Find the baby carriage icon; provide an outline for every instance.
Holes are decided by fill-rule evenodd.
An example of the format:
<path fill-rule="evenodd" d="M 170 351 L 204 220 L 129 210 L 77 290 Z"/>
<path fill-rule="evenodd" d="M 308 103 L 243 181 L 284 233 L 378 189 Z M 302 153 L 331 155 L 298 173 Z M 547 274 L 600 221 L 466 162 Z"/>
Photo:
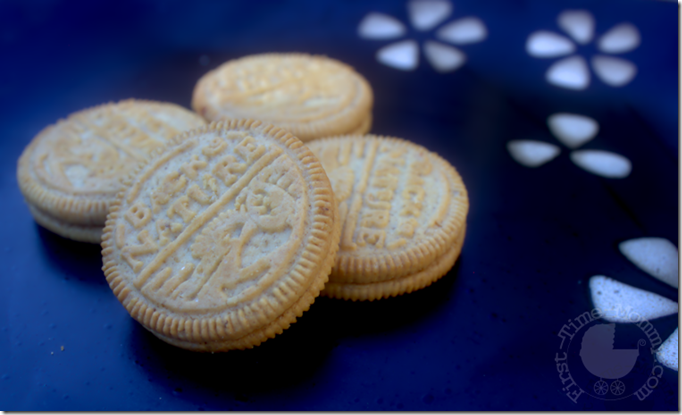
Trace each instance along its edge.
<path fill-rule="evenodd" d="M 635 366 L 639 353 L 639 349 L 614 349 L 615 329 L 615 324 L 600 324 L 589 328 L 585 333 L 582 339 L 580 354 L 583 364 L 590 373 L 601 379 L 594 384 L 594 391 L 599 395 L 605 395 L 609 390 L 615 395 L 622 395 L 625 390 L 625 384 L 619 379 L 630 373 Z M 643 347 L 647 342 L 641 338 L 638 342 L 638 347 Z M 610 386 L 602 379 L 616 379 Z"/>

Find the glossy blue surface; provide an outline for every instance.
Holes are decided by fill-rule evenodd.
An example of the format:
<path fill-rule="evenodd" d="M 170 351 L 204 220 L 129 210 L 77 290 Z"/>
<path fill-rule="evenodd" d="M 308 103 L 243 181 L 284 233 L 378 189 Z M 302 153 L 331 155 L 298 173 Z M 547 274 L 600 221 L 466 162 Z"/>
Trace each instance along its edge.
<path fill-rule="evenodd" d="M 428 39 L 433 33 L 410 30 L 404 2 L 184 2 L 147 0 L 110 2 L 10 1 L 0 2 L 0 196 L 0 263 L 3 267 L 0 306 L 0 410 L 598 410 L 678 410 L 678 373 L 665 368 L 659 385 L 649 398 L 607 402 L 584 396 L 576 404 L 566 397 L 554 361 L 560 342 L 557 333 L 565 322 L 592 308 L 587 282 L 592 275 L 602 274 L 677 301 L 678 292 L 635 267 L 617 249 L 619 241 L 652 235 L 678 243 L 678 179 L 677 4 L 654 1 L 547 2 L 541 1 L 454 1 L 453 19 L 473 15 L 485 21 L 489 34 L 485 42 L 460 47 L 469 57 L 465 66 L 450 74 L 437 74 L 423 58 L 415 72 L 402 72 L 377 63 L 373 54 L 392 41 L 369 41 L 357 37 L 357 24 L 372 10 L 396 17 L 408 26 L 407 38 Z M 65 240 L 34 224 L 16 184 L 16 162 L 23 149 L 44 126 L 86 107 L 130 97 L 169 101 L 189 107 L 193 86 L 201 75 L 229 59 L 273 50 L 324 54 L 351 64 L 370 81 L 375 93 L 373 133 L 403 137 L 439 153 L 457 168 L 468 188 L 470 201 L 467 235 L 460 259 L 448 274 L 429 288 L 401 297 L 366 304 L 319 299 L 299 321 L 281 335 L 252 350 L 213 355 L 192 353 L 164 344 L 131 319 L 104 281 L 99 247 Z M 523 46 L 533 30 L 558 30 L 555 17 L 565 9 L 590 8 L 596 19 L 598 34 L 625 20 L 638 26 L 643 41 L 637 49 L 622 56 L 639 66 L 635 80 L 621 88 L 609 87 L 595 79 L 586 91 L 570 91 L 546 84 L 544 74 L 551 61 L 529 57 Z M 552 137 L 545 120 L 555 112 L 577 112 L 600 122 L 599 136 L 580 148 L 608 150 L 625 156 L 633 163 L 632 175 L 623 179 L 606 179 L 581 170 L 569 160 L 569 150 Z M 535 170 L 519 165 L 506 150 L 508 140 L 535 139 L 561 146 L 558 158 Z M 618 324 L 616 346 L 630 349 L 640 336 L 631 326 Z M 651 321 L 664 340 L 677 327 L 677 315 Z M 635 376 L 652 366 L 652 356 L 642 355 Z M 578 52 L 588 57 L 594 52 L 590 44 Z"/>

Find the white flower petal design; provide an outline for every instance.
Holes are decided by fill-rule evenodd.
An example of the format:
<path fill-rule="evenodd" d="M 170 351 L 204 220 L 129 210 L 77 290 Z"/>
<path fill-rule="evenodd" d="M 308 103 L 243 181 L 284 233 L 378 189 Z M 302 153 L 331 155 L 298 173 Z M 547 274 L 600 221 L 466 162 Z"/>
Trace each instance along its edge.
<path fill-rule="evenodd" d="M 583 115 L 564 113 L 557 113 L 548 117 L 547 123 L 553 135 L 566 146 L 570 148 L 576 148 L 594 138 L 597 134 L 599 130 L 599 125 L 596 120 Z"/>
<path fill-rule="evenodd" d="M 674 314 L 678 312 L 678 303 L 653 293 L 627 285 L 605 276 L 598 275 L 590 278 L 589 285 L 593 306 L 601 311 L 602 318 L 610 322 L 621 323 L 636 323 L 642 320 L 649 320 Z"/>
<path fill-rule="evenodd" d="M 678 250 L 673 243 L 668 240 L 663 238 L 650 237 L 644 238 L 633 239 L 619 243 L 619 251 L 638 267 L 652 276 L 676 288 L 679 286 L 678 278 L 679 266 Z"/>
<path fill-rule="evenodd" d="M 585 60 L 579 56 L 572 56 L 561 60 L 552 65 L 546 72 L 546 78 L 548 82 L 556 86 L 570 89 L 581 90 L 585 89 L 589 86 L 590 80 L 590 74 Z"/>
<path fill-rule="evenodd" d="M 487 29 L 483 22 L 479 19 L 474 17 L 460 19 L 448 24 L 437 31 L 436 37 L 442 40 L 456 44 L 469 44 L 483 41 L 487 36 Z"/>
<path fill-rule="evenodd" d="M 370 39 L 390 39 L 399 37 L 405 34 L 406 30 L 405 26 L 398 20 L 390 16 L 379 13 L 370 13 L 360 22 L 358 29 L 358 34 L 361 38 Z"/>
<path fill-rule="evenodd" d="M 583 90 L 590 85 L 590 71 L 586 68 L 585 59 L 578 56 L 572 56 L 561 61 L 557 62 L 548 69 L 546 76 L 547 81 L 557 86 L 570 89 Z M 537 31 L 530 34 L 526 42 L 526 51 L 532 56 L 540 58 L 549 58 L 573 53 L 577 48 L 571 39 L 549 31 Z M 629 61 L 607 56 L 597 55 L 591 58 L 591 64 L 598 77 L 609 86 L 618 87 L 626 85 L 633 80 L 637 72 L 637 68 L 635 64 Z M 610 30 L 599 38 L 596 46 L 599 51 L 610 54 L 628 52 L 638 47 L 641 41 L 639 30 L 630 23 L 621 23 Z M 558 15 L 558 24 L 577 44 L 586 44 L 593 41 L 595 34 L 595 20 L 592 14 L 586 10 L 566 10 Z"/>
<path fill-rule="evenodd" d="M 538 167 L 555 158 L 560 152 L 560 148 L 554 145 L 538 141 L 528 140 L 512 140 L 507 145 L 507 149 L 514 160 L 527 167 Z"/>
<path fill-rule="evenodd" d="M 632 167 L 631 163 L 626 157 L 610 152 L 599 150 L 582 150 L 578 151 L 573 151 L 570 155 L 571 160 L 579 167 L 591 173 L 608 178 L 625 178 L 631 173 Z"/>
<path fill-rule="evenodd" d="M 592 57 L 592 67 L 599 78 L 605 83 L 613 87 L 617 87 L 625 85 L 632 81 L 637 72 L 637 67 L 632 63 L 626 60 L 614 57 L 599 55 Z"/>
<path fill-rule="evenodd" d="M 676 371 L 678 371 L 679 360 L 678 355 L 679 334 L 678 333 L 679 328 L 677 328 L 669 337 L 659 348 L 656 353 L 657 360 L 667 367 Z"/>
<path fill-rule="evenodd" d="M 408 11 L 411 22 L 414 28 L 420 31 L 424 31 L 432 29 L 448 17 L 452 11 L 452 6 L 450 2 L 446 0 L 413 0 L 408 3 Z"/>
<path fill-rule="evenodd" d="M 532 56 L 540 58 L 549 58 L 567 55 L 575 51 L 575 46 L 568 38 L 552 32 L 546 31 L 536 31 L 530 35 L 526 43 L 526 51 Z"/>
<path fill-rule="evenodd" d="M 558 25 L 576 41 L 580 44 L 587 44 L 592 40 L 594 33 L 595 22 L 594 18 L 590 12 L 583 10 L 566 10 L 559 15 L 558 20 Z"/>
<path fill-rule="evenodd" d="M 378 50 L 376 56 L 378 61 L 388 66 L 405 71 L 410 71 L 417 68 L 419 61 L 418 45 L 416 41 L 412 40 L 406 40 L 401 42 L 393 43 Z"/>
<path fill-rule="evenodd" d="M 429 40 L 424 43 L 424 52 L 427 59 L 436 70 L 441 73 L 454 71 L 466 63 L 466 57 L 464 53 L 453 47 Z"/>
<path fill-rule="evenodd" d="M 633 50 L 638 47 L 641 41 L 640 35 L 638 29 L 633 25 L 629 23 L 623 23 L 613 28 L 599 38 L 597 46 L 600 51 L 607 53 L 623 53 Z"/>

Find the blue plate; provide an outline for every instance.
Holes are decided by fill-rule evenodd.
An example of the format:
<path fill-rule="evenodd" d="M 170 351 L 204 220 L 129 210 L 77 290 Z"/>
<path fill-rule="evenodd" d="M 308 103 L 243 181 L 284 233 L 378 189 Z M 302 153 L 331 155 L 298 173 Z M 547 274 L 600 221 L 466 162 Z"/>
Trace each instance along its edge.
<path fill-rule="evenodd" d="M 640 237 L 661 237 L 678 245 L 678 77 L 677 4 L 659 1 L 488 1 L 452 0 L 449 14 L 426 31 L 413 28 L 405 2 L 188 2 L 147 0 L 107 2 L 4 2 L 0 4 L 0 122 L 1 216 L 0 247 L 3 281 L 0 297 L 0 407 L 11 411 L 234 410 L 678 410 L 678 372 L 658 366 L 645 346 L 618 387 L 600 395 L 599 381 L 578 358 L 578 340 L 561 345 L 563 327 L 593 308 L 587 281 L 599 274 L 677 301 L 677 290 L 647 275 L 618 251 L 619 242 Z M 203 74 L 227 60 L 254 53 L 287 51 L 324 54 L 352 65 L 371 82 L 375 95 L 373 133 L 406 138 L 439 153 L 459 170 L 471 197 L 466 239 L 459 261 L 446 276 L 426 289 L 394 299 L 358 303 L 319 299 L 288 331 L 254 349 L 213 355 L 192 353 L 164 344 L 132 319 L 111 292 L 102 274 L 100 247 L 66 240 L 35 224 L 16 185 L 16 161 L 26 145 L 43 127 L 85 107 L 132 97 L 174 102 L 189 108 L 193 85 Z M 597 136 L 575 149 L 565 146 L 547 126 L 548 117 L 560 113 L 582 114 L 600 125 Z M 572 153 L 584 150 L 602 150 L 627 158 L 633 168 L 625 178 L 608 178 L 587 171 L 572 162 Z M 507 147 L 512 140 L 537 140 L 561 150 L 555 158 L 534 169 L 514 160 Z M 413 70 L 396 69 L 376 59 L 379 49 L 414 39 L 419 60 Z M 369 39 L 359 36 L 360 23 L 372 12 L 390 16 L 403 33 L 389 39 Z M 552 32 L 570 43 L 562 56 L 539 58 L 527 51 L 529 40 L 537 31 Z M 485 36 L 472 42 L 443 42 L 441 28 L 473 16 L 485 27 Z M 590 12 L 596 35 L 581 43 L 560 25 L 561 14 L 579 9 Z M 430 40 L 455 50 L 461 64 L 455 69 L 439 73 L 423 51 Z M 623 22 L 636 27 L 637 42 L 625 35 L 626 52 L 613 53 L 599 39 Z M 643 332 L 636 324 L 615 324 L 615 349 L 637 349 Z M 576 72 L 568 71 L 572 88 L 547 82 L 549 69 L 568 58 L 587 64 Z M 677 314 L 650 321 L 663 341 L 677 328 Z M 614 55 L 620 75 L 598 73 L 593 57 Z"/>

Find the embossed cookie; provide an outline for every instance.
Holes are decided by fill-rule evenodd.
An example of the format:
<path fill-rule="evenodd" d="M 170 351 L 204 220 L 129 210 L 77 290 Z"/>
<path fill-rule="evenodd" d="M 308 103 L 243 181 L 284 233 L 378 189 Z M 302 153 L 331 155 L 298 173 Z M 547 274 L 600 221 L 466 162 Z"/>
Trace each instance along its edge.
<path fill-rule="evenodd" d="M 458 257 L 465 237 L 465 221 L 468 210 L 468 198 L 466 189 L 458 173 L 446 160 L 418 145 L 399 139 L 366 135 L 336 137 L 310 141 L 307 145 L 318 156 L 332 183 L 342 225 L 342 237 L 334 268 L 323 294 L 330 297 L 355 300 L 372 300 L 408 293 L 427 286 L 447 273 Z"/>
<path fill-rule="evenodd" d="M 204 120 L 192 112 L 174 104 L 132 99 L 103 105 L 73 113 L 67 118 L 45 128 L 34 138 L 24 151 L 18 162 L 17 176 L 20 189 L 36 221 L 48 229 L 65 237 L 84 242 L 99 243 L 110 204 L 120 189 L 120 180 L 129 174 L 136 164 L 146 158 L 152 150 L 163 145 L 172 137 L 187 130 L 205 125 Z"/>
<path fill-rule="evenodd" d="M 326 136 L 353 133 L 364 134 L 371 128 L 372 91 L 366 80 L 349 66 L 327 57 L 302 54 L 273 54 L 249 56 L 227 62 L 202 77 L 195 87 L 191 106 L 209 121 L 222 119 L 251 118 L 272 123 L 292 133 L 303 141 Z"/>
<path fill-rule="evenodd" d="M 188 132 L 172 140 L 171 144 L 123 182 L 125 187 L 112 205 L 103 236 L 103 269 L 112 290 L 131 315 L 159 338 L 173 345 L 194 351 L 220 351 L 253 347 L 283 331 L 309 308 L 327 280 L 338 248 L 340 225 L 330 182 L 316 157 L 296 137 L 272 125 L 250 120 L 231 120 Z"/>

